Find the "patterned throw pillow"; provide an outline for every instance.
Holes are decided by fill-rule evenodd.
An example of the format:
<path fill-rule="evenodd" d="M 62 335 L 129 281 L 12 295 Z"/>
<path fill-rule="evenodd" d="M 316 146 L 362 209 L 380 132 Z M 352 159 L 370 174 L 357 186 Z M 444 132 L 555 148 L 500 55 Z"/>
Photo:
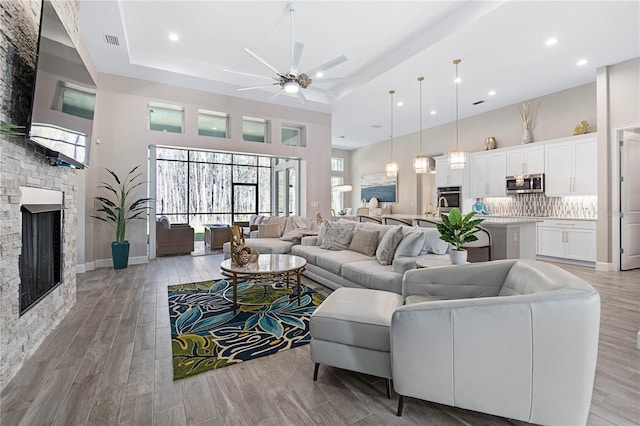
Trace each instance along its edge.
<path fill-rule="evenodd" d="M 381 265 L 388 265 L 392 264 L 396 250 L 403 237 L 402 226 L 397 226 L 386 232 L 375 253 L 378 261 Z"/>
<path fill-rule="evenodd" d="M 350 223 L 330 222 L 328 221 L 323 224 L 326 230 L 325 234 L 322 240 L 321 247 L 325 249 L 334 250 L 348 250 L 352 237 L 355 223 Z"/>
<path fill-rule="evenodd" d="M 359 229 L 355 229 L 351 242 L 349 246 L 349 250 L 357 252 L 364 254 L 368 256 L 374 256 L 375 254 L 378 243 L 378 237 L 379 231 Z"/>

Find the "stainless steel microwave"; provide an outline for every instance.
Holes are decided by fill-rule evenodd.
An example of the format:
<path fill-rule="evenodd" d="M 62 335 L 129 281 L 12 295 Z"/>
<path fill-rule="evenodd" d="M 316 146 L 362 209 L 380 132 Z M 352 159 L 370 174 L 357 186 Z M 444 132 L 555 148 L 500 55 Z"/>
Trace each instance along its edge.
<path fill-rule="evenodd" d="M 506 179 L 506 194 L 512 195 L 517 194 L 540 193 L 544 193 L 544 174 L 529 174 L 531 175 L 509 176 Z"/>

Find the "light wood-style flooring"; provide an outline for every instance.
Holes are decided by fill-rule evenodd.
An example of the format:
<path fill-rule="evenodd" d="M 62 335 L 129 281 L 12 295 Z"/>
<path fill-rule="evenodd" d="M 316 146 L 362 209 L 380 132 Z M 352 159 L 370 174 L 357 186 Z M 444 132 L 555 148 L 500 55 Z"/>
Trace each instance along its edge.
<path fill-rule="evenodd" d="M 479 425 L 523 424 L 511 420 L 408 398 L 402 418 L 395 417 L 397 395 L 387 400 L 383 380 L 325 366 L 321 367 L 318 382 L 312 382 L 313 364 L 310 359 L 308 345 L 271 356 L 201 374 L 192 378 L 173 382 L 167 296 L 167 285 L 208 280 L 220 277 L 219 266 L 222 255 L 172 257 L 118 271 L 107 268 L 78 275 L 77 303 L 62 323 L 46 340 L 2 392 L 0 425 L 197 425 L 252 424 L 269 425 L 343 424 L 376 425 L 386 424 Z M 636 334 L 640 327 L 640 270 L 614 273 L 573 266 L 559 265 L 590 282 L 602 293 L 602 315 L 598 364 L 589 425 L 640 425 L 640 352 L 636 347 Z M 328 294 L 329 290 L 307 280 L 308 284 Z"/>

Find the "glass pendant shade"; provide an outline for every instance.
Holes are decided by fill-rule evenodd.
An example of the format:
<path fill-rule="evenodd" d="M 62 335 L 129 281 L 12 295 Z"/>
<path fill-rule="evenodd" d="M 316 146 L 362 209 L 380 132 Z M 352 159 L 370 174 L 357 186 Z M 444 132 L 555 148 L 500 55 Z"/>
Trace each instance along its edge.
<path fill-rule="evenodd" d="M 448 160 L 450 169 L 463 169 L 467 162 L 467 156 L 466 152 L 462 151 L 451 151 L 449 153 Z"/>
<path fill-rule="evenodd" d="M 333 191 L 340 192 L 348 192 L 352 191 L 352 184 L 344 184 L 340 185 L 337 185 L 333 187 Z"/>
<path fill-rule="evenodd" d="M 413 166 L 416 174 L 422 174 L 430 172 L 430 161 L 429 157 L 421 155 L 418 155 L 414 160 Z"/>
<path fill-rule="evenodd" d="M 385 166 L 385 171 L 388 177 L 396 176 L 398 172 L 399 168 L 399 166 L 397 162 L 393 161 L 392 162 L 386 163 Z"/>

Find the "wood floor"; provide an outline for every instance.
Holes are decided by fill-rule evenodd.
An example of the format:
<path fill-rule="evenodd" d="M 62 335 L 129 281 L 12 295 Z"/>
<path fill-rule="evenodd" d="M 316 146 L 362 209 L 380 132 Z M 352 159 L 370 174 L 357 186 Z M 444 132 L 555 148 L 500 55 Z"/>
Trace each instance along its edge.
<path fill-rule="evenodd" d="M 174 382 L 172 376 L 170 337 L 166 285 L 207 280 L 219 277 L 220 255 L 166 258 L 120 271 L 105 268 L 78 276 L 77 304 L 2 392 L 0 425 L 190 425 L 253 424 L 270 425 L 343 424 L 376 425 L 387 424 L 480 425 L 523 424 L 505 419 L 412 399 L 406 402 L 403 418 L 395 417 L 397 394 L 390 400 L 386 399 L 384 382 L 374 377 L 322 366 L 317 383 L 312 381 L 313 366 L 307 346 Z M 592 283 L 602 294 L 602 312 L 599 355 L 589 425 L 623 425 L 640 424 L 640 352 L 636 347 L 636 334 L 640 327 L 640 270 L 619 273 L 599 272 L 582 267 L 562 266 Z M 307 280 L 315 289 L 322 287 Z"/>

